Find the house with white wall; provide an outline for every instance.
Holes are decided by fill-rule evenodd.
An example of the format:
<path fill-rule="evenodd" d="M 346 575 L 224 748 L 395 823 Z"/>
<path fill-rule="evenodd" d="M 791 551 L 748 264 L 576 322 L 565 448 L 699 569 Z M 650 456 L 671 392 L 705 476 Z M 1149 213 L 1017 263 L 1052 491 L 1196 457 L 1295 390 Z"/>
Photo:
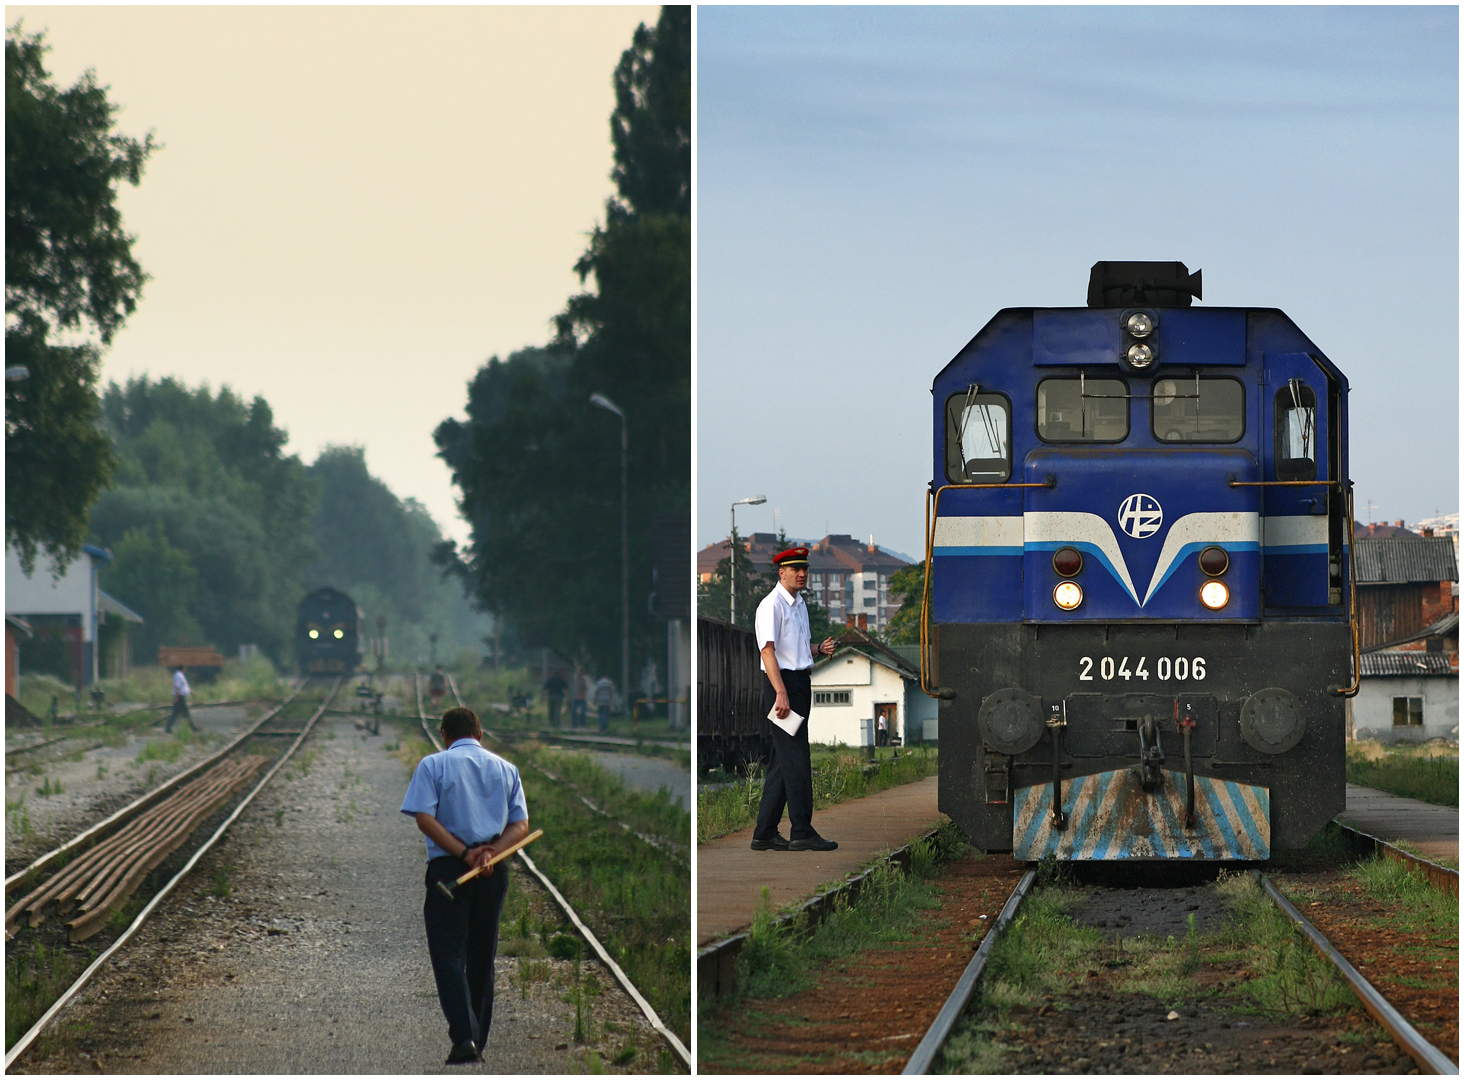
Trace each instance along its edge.
<path fill-rule="evenodd" d="M 883 715 L 892 741 L 905 745 L 933 737 L 937 703 L 921 691 L 918 670 L 896 651 L 853 629 L 841 636 L 833 656 L 819 659 L 812 672 L 813 704 L 808 722 L 810 742 L 858 747 L 865 744 L 864 722 L 868 720 L 870 732 L 878 729 L 878 719 Z"/>
<path fill-rule="evenodd" d="M 58 640 L 70 655 L 73 676 L 84 685 L 92 685 L 102 672 L 97 632 L 105 625 L 113 626 L 121 638 L 116 643 L 117 663 L 126 671 L 126 623 L 142 623 L 142 618 L 98 588 L 98 573 L 113 558 L 108 551 L 86 544 L 80 556 L 57 571 L 55 560 L 43 552 L 38 554 L 31 574 L 24 572 L 18 551 L 7 546 L 5 590 L 5 614 L 25 621 L 33 638 L 45 636 Z"/>

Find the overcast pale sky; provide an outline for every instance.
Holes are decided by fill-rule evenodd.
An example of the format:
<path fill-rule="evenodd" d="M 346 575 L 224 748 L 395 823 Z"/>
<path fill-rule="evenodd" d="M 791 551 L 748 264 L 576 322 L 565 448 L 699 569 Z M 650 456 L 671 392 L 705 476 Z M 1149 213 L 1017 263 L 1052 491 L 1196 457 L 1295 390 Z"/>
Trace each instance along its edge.
<path fill-rule="evenodd" d="M 739 530 L 772 530 L 775 508 L 793 537 L 846 531 L 919 557 L 929 463 L 930 381 L 1000 307 L 1084 305 L 1089 268 L 1098 259 L 1181 260 L 1204 273 L 1204 304 L 1281 307 L 1351 379 L 1351 461 L 1359 519 L 1416 519 L 1459 510 L 1458 255 L 1458 10 L 1454 7 L 1204 7 L 772 8 L 698 8 L 698 545 L 725 538 L 731 501 L 765 493 L 767 505 L 738 509 Z M 762 433 L 779 416 L 792 426 L 782 440 Z"/>
<path fill-rule="evenodd" d="M 5 23 L 48 32 L 48 68 L 61 86 L 91 67 L 121 110 L 118 130 L 139 137 L 151 128 L 165 148 L 153 154 L 140 188 L 122 187 L 119 202 L 140 263 L 152 276 L 139 306 L 104 357 L 104 380 L 145 374 L 263 395 L 307 464 L 327 444 L 362 444 L 369 468 L 399 495 L 419 498 L 449 535 L 464 541 L 469 531 L 457 515 L 447 468 L 437 457 L 430 433 L 444 417 L 463 414 L 468 380 L 489 357 L 548 340 L 550 320 L 581 287 L 572 269 L 610 194 L 612 73 L 638 22 L 655 23 L 658 7 L 74 7 L 7 5 Z"/>

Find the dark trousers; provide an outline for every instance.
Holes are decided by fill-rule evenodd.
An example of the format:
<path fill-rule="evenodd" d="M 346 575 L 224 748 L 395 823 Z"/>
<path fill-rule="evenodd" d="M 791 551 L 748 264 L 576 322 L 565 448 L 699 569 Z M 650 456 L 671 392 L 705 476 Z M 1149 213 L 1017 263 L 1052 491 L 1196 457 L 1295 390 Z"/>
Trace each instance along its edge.
<path fill-rule="evenodd" d="M 586 701 L 583 699 L 575 699 L 571 701 L 571 727 L 582 727 L 585 723 Z"/>
<path fill-rule="evenodd" d="M 598 705 L 599 730 L 603 732 L 608 731 L 608 726 L 611 706 L 607 704 L 605 705 Z"/>
<path fill-rule="evenodd" d="M 562 696 L 550 694 L 547 699 L 548 705 L 549 722 L 551 727 L 558 727 L 560 723 L 560 716 L 562 704 Z"/>
<path fill-rule="evenodd" d="M 187 719 L 192 727 L 191 714 L 188 707 L 187 698 L 182 695 L 176 695 L 174 705 L 165 726 L 165 734 L 170 733 L 175 722 L 180 717 Z"/>
<path fill-rule="evenodd" d="M 427 864 L 424 916 L 429 949 L 440 1004 L 448 1023 L 452 1045 L 470 1041 L 482 1046 L 491 1028 L 494 991 L 494 971 L 500 919 L 509 885 L 509 868 L 506 860 L 496 865 L 491 875 L 482 875 L 460 886 L 452 886 L 457 899 L 450 901 L 435 888 L 436 881 L 452 881 L 467 870 L 464 862 L 450 855 L 432 859 Z"/>
<path fill-rule="evenodd" d="M 754 839 L 767 839 L 777 832 L 786 805 L 790 824 L 790 840 L 808 839 L 817 835 L 811 824 L 813 805 L 808 723 L 806 718 L 795 734 L 791 736 L 769 719 L 773 750 L 762 795 Z M 812 699 L 810 670 L 794 671 L 780 670 L 792 711 L 808 718 Z M 765 717 L 775 704 L 776 692 L 764 673 L 761 713 Z"/>

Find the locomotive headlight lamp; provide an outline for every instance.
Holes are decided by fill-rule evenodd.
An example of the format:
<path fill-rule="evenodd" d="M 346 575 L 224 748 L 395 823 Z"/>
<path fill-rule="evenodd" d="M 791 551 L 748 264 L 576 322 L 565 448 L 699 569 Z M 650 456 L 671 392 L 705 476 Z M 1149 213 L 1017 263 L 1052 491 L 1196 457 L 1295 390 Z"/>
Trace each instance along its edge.
<path fill-rule="evenodd" d="M 312 640 L 319 638 L 319 631 L 313 628 L 309 630 L 308 635 Z"/>
<path fill-rule="evenodd" d="M 1200 597 L 1203 604 L 1211 610 L 1220 610 L 1228 603 L 1229 595 L 1228 589 L 1221 581 L 1212 579 L 1206 582 L 1200 590 Z"/>
<path fill-rule="evenodd" d="M 1212 577 L 1217 577 L 1224 574 L 1229 566 L 1229 555 L 1223 548 L 1216 546 L 1210 546 L 1201 551 L 1199 558 L 1199 566 L 1205 574 Z"/>
<path fill-rule="evenodd" d="M 1062 581 L 1055 588 L 1053 594 L 1054 602 L 1058 608 L 1064 611 L 1071 611 L 1075 609 L 1082 603 L 1083 591 L 1077 583 L 1072 581 Z"/>
<path fill-rule="evenodd" d="M 344 634 L 342 629 L 337 628 L 333 632 L 333 636 L 337 639 L 343 639 Z"/>
<path fill-rule="evenodd" d="M 1127 317 L 1126 324 L 1126 330 L 1133 338 L 1144 338 L 1154 331 L 1154 321 L 1146 312 L 1134 312 Z"/>
<path fill-rule="evenodd" d="M 1129 365 L 1136 370 L 1146 369 L 1154 363 L 1154 352 L 1150 345 L 1140 342 L 1130 346 L 1126 354 Z"/>
<path fill-rule="evenodd" d="M 1054 552 L 1052 563 L 1056 573 L 1063 577 L 1075 577 L 1083 568 L 1083 559 L 1081 553 L 1072 547 L 1063 547 Z"/>

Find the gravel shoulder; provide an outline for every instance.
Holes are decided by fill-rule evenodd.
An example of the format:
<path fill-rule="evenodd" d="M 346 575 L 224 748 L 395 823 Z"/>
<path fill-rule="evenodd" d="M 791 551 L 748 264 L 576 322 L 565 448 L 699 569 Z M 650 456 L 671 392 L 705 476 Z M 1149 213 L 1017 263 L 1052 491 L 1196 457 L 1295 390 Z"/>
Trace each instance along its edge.
<path fill-rule="evenodd" d="M 409 774 L 388 748 L 402 730 L 384 721 L 379 737 L 363 733 L 349 718 L 325 716 L 292 765 L 281 771 L 151 921 L 105 966 L 12 1071 L 183 1073 L 442 1073 L 449 1044 L 432 980 L 421 916 L 424 847 L 413 821 L 398 812 Z M 455 1072 L 549 1073 L 656 1070 L 660 1041 L 606 972 L 586 961 L 579 976 L 589 991 L 581 1021 L 585 1041 L 575 1041 L 576 1008 L 567 1001 L 575 964 L 543 957 L 512 956 L 510 915 L 521 929 L 557 920 L 540 889 L 525 872 L 515 869 L 498 963 L 495 1023 L 484 1062 Z M 534 952 L 531 939 L 517 951 Z"/>

